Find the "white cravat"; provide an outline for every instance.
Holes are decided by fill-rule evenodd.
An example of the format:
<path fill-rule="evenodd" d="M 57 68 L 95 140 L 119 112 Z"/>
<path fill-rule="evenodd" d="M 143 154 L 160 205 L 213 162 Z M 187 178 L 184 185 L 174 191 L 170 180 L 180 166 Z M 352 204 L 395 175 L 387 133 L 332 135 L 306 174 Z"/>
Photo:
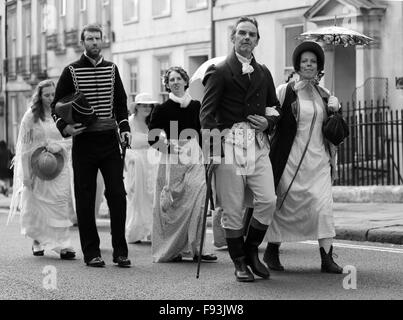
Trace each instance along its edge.
<path fill-rule="evenodd" d="M 250 59 L 248 59 L 237 53 L 236 54 L 236 55 L 239 61 L 241 62 L 242 66 L 242 71 L 243 75 L 246 74 L 250 75 L 250 74 L 254 72 L 254 68 L 249 64 L 252 62 L 253 57 Z"/>

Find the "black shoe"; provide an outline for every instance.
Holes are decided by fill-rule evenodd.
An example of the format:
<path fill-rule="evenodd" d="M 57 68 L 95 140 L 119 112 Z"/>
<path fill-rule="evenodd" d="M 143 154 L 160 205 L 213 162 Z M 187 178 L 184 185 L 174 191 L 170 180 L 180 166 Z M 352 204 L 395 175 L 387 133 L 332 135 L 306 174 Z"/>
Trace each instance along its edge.
<path fill-rule="evenodd" d="M 113 263 L 117 263 L 118 267 L 127 268 L 129 268 L 131 266 L 131 262 L 127 257 L 119 256 L 120 257 L 113 258 Z"/>
<path fill-rule="evenodd" d="M 206 254 L 208 255 L 203 255 L 201 256 L 201 260 L 208 261 L 216 261 L 218 257 L 213 254 Z M 198 260 L 198 255 L 196 255 L 193 257 L 193 261 L 197 262 Z"/>
<path fill-rule="evenodd" d="M 34 247 L 32 247 L 32 252 L 34 256 L 44 256 L 44 250 L 40 250 L 36 251 L 35 252 Z"/>
<path fill-rule="evenodd" d="M 32 252 L 34 256 L 44 256 L 44 250 L 41 244 L 36 240 L 34 240 L 31 249 L 32 247 Z"/>
<path fill-rule="evenodd" d="M 64 251 L 63 253 L 63 250 L 60 254 L 60 258 L 63 260 L 74 260 L 76 256 L 76 253 L 73 251 Z"/>
<path fill-rule="evenodd" d="M 342 268 L 334 262 L 333 257 L 333 246 L 331 246 L 328 254 L 327 252 L 327 255 L 323 247 L 320 248 L 320 253 L 322 261 L 321 266 L 321 272 L 326 273 L 330 273 L 339 274 L 343 273 L 343 268 Z"/>
<path fill-rule="evenodd" d="M 105 263 L 101 257 L 96 257 L 91 260 L 87 262 L 86 263 L 87 266 L 94 267 L 104 267 L 105 265 Z"/>
<path fill-rule="evenodd" d="M 252 273 L 247 266 L 245 257 L 239 257 L 234 259 L 233 258 L 233 262 L 235 267 L 235 272 L 234 272 L 236 279 L 236 281 L 241 282 L 252 282 L 254 281 L 254 277 Z"/>
<path fill-rule="evenodd" d="M 284 268 L 281 263 L 279 259 L 279 249 L 280 245 L 271 243 L 268 243 L 266 250 L 264 254 L 263 260 L 271 270 L 280 271 L 284 271 Z"/>
<path fill-rule="evenodd" d="M 182 255 L 179 255 L 170 260 L 170 262 L 182 262 Z"/>

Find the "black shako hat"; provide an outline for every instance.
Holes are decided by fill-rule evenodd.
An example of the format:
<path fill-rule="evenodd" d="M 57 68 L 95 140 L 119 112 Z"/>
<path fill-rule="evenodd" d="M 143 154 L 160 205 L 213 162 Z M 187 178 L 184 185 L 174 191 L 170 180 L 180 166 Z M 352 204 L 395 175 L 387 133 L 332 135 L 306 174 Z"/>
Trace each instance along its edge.
<path fill-rule="evenodd" d="M 300 60 L 299 58 L 302 53 L 307 51 L 312 52 L 316 55 L 318 62 L 318 71 L 323 71 L 324 67 L 325 57 L 324 52 L 321 46 L 315 42 L 311 41 L 305 41 L 298 45 L 294 50 L 292 58 L 293 62 L 294 69 L 296 72 L 299 68 L 299 66 L 297 66 L 297 60 L 301 61 Z"/>
<path fill-rule="evenodd" d="M 84 126 L 88 126 L 95 122 L 97 118 L 96 114 L 93 107 L 89 104 L 85 96 L 82 92 L 77 92 L 64 97 L 57 102 L 55 108 L 55 113 L 64 120 L 67 124 L 71 124 L 80 123 Z"/>

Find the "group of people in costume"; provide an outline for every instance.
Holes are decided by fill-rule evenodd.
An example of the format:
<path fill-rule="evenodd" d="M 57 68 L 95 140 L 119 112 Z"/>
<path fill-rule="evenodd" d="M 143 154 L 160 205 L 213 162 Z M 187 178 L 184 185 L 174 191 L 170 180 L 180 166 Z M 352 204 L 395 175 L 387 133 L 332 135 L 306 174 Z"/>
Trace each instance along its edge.
<path fill-rule="evenodd" d="M 21 209 L 22 232 L 33 240 L 33 255 L 43 255 L 45 248 L 59 252 L 61 259 L 75 259 L 75 252 L 71 245 L 69 231 L 72 213 L 76 213 L 84 262 L 91 267 L 104 267 L 96 224 L 95 209 L 98 170 L 103 175 L 105 195 L 110 212 L 113 260 L 119 267 L 130 267 L 127 244 L 150 240 L 153 262 L 178 262 L 186 259 L 216 261 L 215 255 L 199 251 L 203 227 L 203 217 L 206 195 L 206 167 L 213 168 L 214 176 L 215 204 L 222 212 L 221 223 L 235 271 L 235 280 L 242 282 L 253 282 L 256 276 L 266 279 L 270 277 L 270 270 L 285 271 L 279 257 L 280 243 L 304 240 L 319 240 L 322 273 L 342 273 L 342 269 L 333 259 L 332 241 L 335 235 L 332 207 L 332 183 L 335 176 L 335 158 L 337 147 L 324 137 L 321 127 L 331 113 L 340 111 L 339 100 L 319 84 L 325 61 L 323 49 L 315 42 L 303 42 L 295 48 L 292 58 L 295 71 L 300 79 L 276 87 L 270 71 L 266 66 L 257 62 L 253 52 L 260 40 L 258 23 L 255 18 L 243 16 L 236 21 L 231 34 L 233 48 L 224 61 L 208 68 L 203 79 L 204 93 L 202 101 L 192 99 L 189 93 L 189 76 L 182 67 L 171 67 L 166 71 L 163 82 L 169 94 L 168 99 L 160 104 L 147 93 L 137 94 L 128 117 L 127 97 L 116 65 L 101 57 L 102 29 L 95 25 L 85 26 L 80 38 L 85 50 L 80 59 L 65 68 L 56 86 L 49 80 L 40 83 L 36 89 L 31 107 L 24 115 L 19 134 L 14 162 L 14 189 L 10 217 Z M 77 123 L 68 123 L 54 110 L 57 103 L 66 96 L 82 92 L 97 114 L 97 120 L 88 126 Z M 59 156 L 59 172 L 51 179 L 38 177 L 32 158 L 38 148 Z M 268 242 L 262 262 L 259 257 L 259 247 L 264 240 Z M 130 146 L 122 162 L 122 142 Z M 72 200 L 71 185 L 74 185 L 74 205 Z"/>

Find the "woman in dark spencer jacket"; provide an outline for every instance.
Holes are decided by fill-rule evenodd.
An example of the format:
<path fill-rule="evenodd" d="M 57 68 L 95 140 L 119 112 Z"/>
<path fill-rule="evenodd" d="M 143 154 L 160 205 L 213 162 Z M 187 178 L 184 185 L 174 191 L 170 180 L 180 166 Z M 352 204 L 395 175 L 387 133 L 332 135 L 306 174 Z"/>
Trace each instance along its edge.
<path fill-rule="evenodd" d="M 320 86 L 317 81 L 323 70 L 325 59 L 323 49 L 316 43 L 310 41 L 302 43 L 295 48 L 293 55 L 293 64 L 300 80 L 281 85 L 276 92 L 281 104 L 282 116 L 278 123 L 275 135 L 272 140 L 270 156 L 272 162 L 277 198 L 277 209 L 267 233 L 268 245 L 264 258 L 270 269 L 280 271 L 284 270 L 279 260 L 279 246 L 283 242 L 310 240 L 318 240 L 320 249 L 321 262 L 321 271 L 328 273 L 342 273 L 342 268 L 335 263 L 332 256 L 333 248 L 332 244 L 335 231 L 333 216 L 332 181 L 332 175 L 335 169 L 335 155 L 336 147 L 326 140 L 322 132 L 323 123 L 327 118 L 329 112 L 335 112 L 339 110 L 340 106 L 337 98 L 331 95 L 328 90 Z"/>
<path fill-rule="evenodd" d="M 189 76 L 182 67 L 170 67 L 164 77 L 163 82 L 169 94 L 169 99 L 153 110 L 149 127 L 149 143 L 154 147 L 163 152 L 162 160 L 158 170 L 153 216 L 152 253 L 154 262 L 176 262 L 181 261 L 183 257 L 189 257 L 196 261 L 199 253 L 198 249 L 200 245 L 202 226 L 202 217 L 206 191 L 205 171 L 199 141 L 201 127 L 199 122 L 200 102 L 192 99 L 187 90 L 189 83 Z M 217 260 L 215 255 L 202 255 L 202 260 Z"/>

